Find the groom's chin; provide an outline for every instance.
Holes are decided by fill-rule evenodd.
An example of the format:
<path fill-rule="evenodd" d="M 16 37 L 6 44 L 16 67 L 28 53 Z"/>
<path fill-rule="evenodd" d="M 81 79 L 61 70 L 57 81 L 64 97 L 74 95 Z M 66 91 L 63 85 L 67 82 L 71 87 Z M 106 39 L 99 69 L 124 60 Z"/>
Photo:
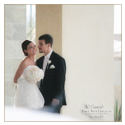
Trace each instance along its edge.
<path fill-rule="evenodd" d="M 44 52 L 39 50 L 39 53 L 43 53 Z"/>

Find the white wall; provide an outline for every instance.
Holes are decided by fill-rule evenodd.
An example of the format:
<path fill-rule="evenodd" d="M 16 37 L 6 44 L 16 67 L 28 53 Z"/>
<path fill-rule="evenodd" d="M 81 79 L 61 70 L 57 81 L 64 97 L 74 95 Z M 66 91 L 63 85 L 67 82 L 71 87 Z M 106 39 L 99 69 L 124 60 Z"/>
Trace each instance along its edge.
<path fill-rule="evenodd" d="M 114 94 L 113 71 L 113 33 L 114 35 L 113 28 L 113 5 L 63 5 L 62 8 L 62 55 L 66 60 L 67 66 L 66 89 L 66 93 L 67 101 L 68 105 L 62 108 L 62 113 L 68 115 L 78 118 L 84 121 L 114 121 Z M 93 104 L 97 106 L 101 106 L 103 104 L 102 110 L 110 110 L 111 112 L 106 115 L 102 118 L 90 118 L 82 113 L 82 110 L 86 110 L 85 105 L 89 105 Z"/>
<path fill-rule="evenodd" d="M 5 37 L 4 35 L 5 41 L 5 75 L 5 105 L 13 105 L 14 101 L 15 91 L 15 86 L 13 84 L 13 79 L 17 69 L 20 63 L 24 57 L 24 54 L 22 53 L 21 44 L 26 38 L 26 5 L 9 5 L 9 4 L 4 6 L 5 10 Z"/>

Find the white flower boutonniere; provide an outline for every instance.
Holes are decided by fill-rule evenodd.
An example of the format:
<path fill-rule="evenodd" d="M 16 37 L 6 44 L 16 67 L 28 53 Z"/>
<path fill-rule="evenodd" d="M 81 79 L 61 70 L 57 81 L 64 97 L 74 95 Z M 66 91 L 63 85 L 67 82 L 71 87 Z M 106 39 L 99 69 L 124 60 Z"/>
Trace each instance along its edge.
<path fill-rule="evenodd" d="M 47 63 L 49 64 L 53 61 L 50 60 L 48 60 Z"/>
<path fill-rule="evenodd" d="M 54 69 L 55 67 L 56 66 L 52 65 L 51 64 L 50 69 Z"/>
<path fill-rule="evenodd" d="M 48 65 L 47 63 L 47 70 L 49 65 L 52 61 L 50 60 L 47 60 Z"/>

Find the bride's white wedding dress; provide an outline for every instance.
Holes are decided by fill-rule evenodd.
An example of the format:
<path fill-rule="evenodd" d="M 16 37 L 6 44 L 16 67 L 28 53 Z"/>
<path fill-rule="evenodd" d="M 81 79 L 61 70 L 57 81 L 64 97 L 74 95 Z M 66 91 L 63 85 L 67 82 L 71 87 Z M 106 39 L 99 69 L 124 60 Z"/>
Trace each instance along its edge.
<path fill-rule="evenodd" d="M 18 80 L 17 84 L 17 88 L 15 96 L 15 107 L 22 107 L 35 109 L 42 108 L 44 104 L 44 99 L 40 91 L 39 92 L 38 84 L 37 86 L 36 82 L 41 79 L 39 75 L 41 73 L 43 73 L 43 71 L 36 66 L 27 66 L 24 70 L 22 75 L 21 76 Z"/>

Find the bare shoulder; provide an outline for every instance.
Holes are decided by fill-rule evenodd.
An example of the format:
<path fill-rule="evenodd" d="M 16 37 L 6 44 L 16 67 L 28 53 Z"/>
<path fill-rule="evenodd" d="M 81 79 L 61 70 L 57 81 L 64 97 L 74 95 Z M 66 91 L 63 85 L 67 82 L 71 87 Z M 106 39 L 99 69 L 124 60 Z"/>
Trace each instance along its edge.
<path fill-rule="evenodd" d="M 28 64 L 29 60 L 30 59 L 26 58 L 21 62 L 20 67 L 24 69 L 25 68 L 27 67 L 29 63 Z"/>
<path fill-rule="evenodd" d="M 28 63 L 29 62 L 29 58 L 27 57 L 21 62 L 24 63 Z"/>

